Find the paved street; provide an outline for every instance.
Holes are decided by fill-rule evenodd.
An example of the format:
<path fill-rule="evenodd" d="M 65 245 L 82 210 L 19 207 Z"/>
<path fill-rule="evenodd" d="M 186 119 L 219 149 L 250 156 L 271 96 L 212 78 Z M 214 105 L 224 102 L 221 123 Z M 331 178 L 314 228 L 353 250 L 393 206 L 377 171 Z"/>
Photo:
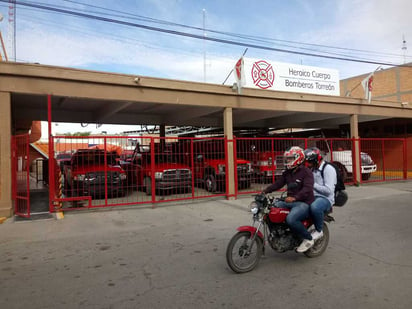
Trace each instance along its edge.
<path fill-rule="evenodd" d="M 388 184 L 374 184 L 347 188 L 351 199 L 343 208 L 335 208 L 334 215 L 336 222 L 329 225 L 331 236 L 328 249 L 322 257 L 311 259 L 293 252 L 278 254 L 270 249 L 254 271 L 241 275 L 233 273 L 226 264 L 225 255 L 226 246 L 238 226 L 250 223 L 251 216 L 247 209 L 250 199 L 246 196 L 232 202 L 221 199 L 156 205 L 156 208 L 144 207 L 115 208 L 105 211 L 66 213 L 63 220 L 47 220 L 15 223 L 10 219 L 0 226 L 0 308 L 232 308 L 412 308 L 412 207 L 412 182 L 397 182 Z"/>

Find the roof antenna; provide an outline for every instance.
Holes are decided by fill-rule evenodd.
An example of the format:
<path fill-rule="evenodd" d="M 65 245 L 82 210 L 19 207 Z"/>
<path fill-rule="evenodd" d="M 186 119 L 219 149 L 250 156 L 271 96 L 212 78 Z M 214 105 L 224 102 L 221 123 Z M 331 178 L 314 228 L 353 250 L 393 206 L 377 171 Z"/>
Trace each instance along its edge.
<path fill-rule="evenodd" d="M 406 62 L 406 55 L 407 47 L 404 33 L 403 35 L 403 43 L 402 47 L 404 60 L 404 65 Z"/>

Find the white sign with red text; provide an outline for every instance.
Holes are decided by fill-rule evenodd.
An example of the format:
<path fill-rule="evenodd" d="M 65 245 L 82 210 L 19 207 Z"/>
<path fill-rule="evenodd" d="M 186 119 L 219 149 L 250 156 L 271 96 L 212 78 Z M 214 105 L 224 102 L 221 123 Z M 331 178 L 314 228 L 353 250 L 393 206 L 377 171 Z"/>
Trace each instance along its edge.
<path fill-rule="evenodd" d="M 285 63 L 281 63 L 263 59 L 258 59 L 244 58 L 244 70 L 245 78 L 244 87 L 264 89 L 279 91 L 306 93 L 315 94 L 340 96 L 339 78 L 339 74 L 338 70 L 317 67 L 307 66 Z"/>

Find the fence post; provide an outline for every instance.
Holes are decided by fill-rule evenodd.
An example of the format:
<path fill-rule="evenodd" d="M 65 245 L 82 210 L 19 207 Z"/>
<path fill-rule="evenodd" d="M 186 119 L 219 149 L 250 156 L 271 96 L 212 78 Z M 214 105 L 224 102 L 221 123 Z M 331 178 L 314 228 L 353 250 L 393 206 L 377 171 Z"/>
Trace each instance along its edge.
<path fill-rule="evenodd" d="M 234 182 L 234 186 L 235 196 L 237 199 L 238 191 L 238 185 L 239 187 L 238 180 L 237 161 L 237 142 L 236 137 L 233 137 L 232 143 L 233 145 L 233 156 Z"/>
<path fill-rule="evenodd" d="M 405 181 L 408 177 L 408 170 L 407 153 L 407 140 L 405 137 L 403 140 L 403 178 Z"/>
<path fill-rule="evenodd" d="M 150 182 L 151 180 L 151 195 L 152 207 L 154 207 L 154 204 L 156 200 L 155 198 L 156 192 L 155 173 L 155 139 L 152 137 L 150 137 L 150 144 L 151 158 L 150 162 L 151 174 Z M 161 142 L 161 138 L 160 137 L 159 143 Z"/>
<path fill-rule="evenodd" d="M 30 215 L 30 147 L 29 134 L 27 134 L 25 138 L 26 154 L 26 183 L 27 205 L 27 213 L 29 217 Z"/>
<path fill-rule="evenodd" d="M 275 167 L 276 161 L 274 147 L 274 138 L 271 138 L 271 152 L 272 168 L 272 183 L 276 182 L 275 181 L 275 175 L 277 167 L 276 165 Z"/>
<path fill-rule="evenodd" d="M 386 179 L 385 170 L 385 151 L 384 144 L 384 140 L 383 138 L 381 142 L 382 156 L 382 166 L 383 172 L 382 177 L 383 175 L 383 181 L 387 180 Z"/>
<path fill-rule="evenodd" d="M 105 205 L 109 204 L 108 203 L 108 178 L 107 161 L 107 137 L 104 137 L 104 167 L 105 187 Z"/>
<path fill-rule="evenodd" d="M 196 197 L 195 196 L 195 181 L 196 173 L 194 159 L 194 145 L 193 143 L 194 141 L 192 137 L 190 140 L 190 150 L 191 164 L 190 162 L 192 177 L 192 198 Z"/>

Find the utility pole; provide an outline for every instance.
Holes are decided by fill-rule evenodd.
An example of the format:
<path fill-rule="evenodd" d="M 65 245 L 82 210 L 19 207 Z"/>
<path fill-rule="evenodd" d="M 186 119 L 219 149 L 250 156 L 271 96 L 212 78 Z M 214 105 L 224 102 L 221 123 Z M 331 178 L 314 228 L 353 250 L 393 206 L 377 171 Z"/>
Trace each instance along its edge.
<path fill-rule="evenodd" d="M 203 38 L 204 36 L 203 45 L 203 56 L 204 70 L 204 74 L 203 79 L 205 83 L 206 81 L 206 39 L 205 41 L 206 35 L 205 27 L 206 23 L 206 11 L 207 10 L 203 9 Z"/>
<path fill-rule="evenodd" d="M 10 58 L 14 61 L 16 61 L 16 5 L 15 0 L 9 0 L 8 24 L 8 34 L 9 48 L 9 52 Z"/>
<path fill-rule="evenodd" d="M 2 33 L 1 32 L 1 28 L 0 30 L 0 41 L 1 45 L 5 60 L 8 61 L 7 53 L 6 50 L 5 45 L 3 39 Z M 3 16 L 0 12 L 0 22 L 3 21 Z M 4 60 L 2 59 L 1 50 L 0 52 L 0 61 Z"/>
<path fill-rule="evenodd" d="M 407 47 L 405 37 L 403 34 L 403 43 L 402 48 L 403 52 L 404 64 L 406 63 L 406 55 Z"/>

